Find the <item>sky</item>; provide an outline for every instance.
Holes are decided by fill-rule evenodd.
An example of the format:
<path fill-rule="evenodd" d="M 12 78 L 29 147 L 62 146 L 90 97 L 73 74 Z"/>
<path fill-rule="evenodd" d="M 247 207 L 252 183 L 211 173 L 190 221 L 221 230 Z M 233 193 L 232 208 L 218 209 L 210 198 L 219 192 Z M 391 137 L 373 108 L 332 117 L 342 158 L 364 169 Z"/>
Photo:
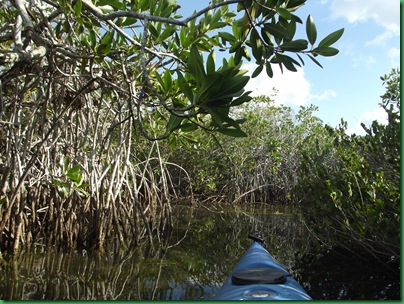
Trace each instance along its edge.
<path fill-rule="evenodd" d="M 296 72 L 284 71 L 282 75 L 278 67 L 274 67 L 274 78 L 269 78 L 264 71 L 259 77 L 251 79 L 245 89 L 253 91 L 252 95 L 273 95 L 273 88 L 277 89 L 277 93 L 273 98 L 276 104 L 290 106 L 297 111 L 301 105 L 306 107 L 312 104 L 320 108 L 314 115 L 322 119 L 324 123 L 337 128 L 342 118 L 348 123 L 347 133 L 365 134 L 360 125 L 361 121 L 369 126 L 374 119 L 386 124 L 386 112 L 380 108 L 381 96 L 385 91 L 380 77 L 391 72 L 391 68 L 398 68 L 400 64 L 400 0 L 308 0 L 304 6 L 298 9 L 295 13 L 304 21 L 304 25 L 297 32 L 295 39 L 301 38 L 307 39 L 304 26 L 308 15 L 312 16 L 315 22 L 318 34 L 317 42 L 330 33 L 341 28 L 345 29 L 344 33 L 340 40 L 333 46 L 340 50 L 339 54 L 333 57 L 317 57 L 323 67 L 319 67 L 308 58 L 303 58 L 306 64 Z M 208 6 L 209 0 L 176 0 L 181 6 L 180 12 L 186 18 L 195 10 Z M 243 60 L 245 64 L 243 68 L 249 70 L 251 74 L 255 66 L 254 62 Z"/>

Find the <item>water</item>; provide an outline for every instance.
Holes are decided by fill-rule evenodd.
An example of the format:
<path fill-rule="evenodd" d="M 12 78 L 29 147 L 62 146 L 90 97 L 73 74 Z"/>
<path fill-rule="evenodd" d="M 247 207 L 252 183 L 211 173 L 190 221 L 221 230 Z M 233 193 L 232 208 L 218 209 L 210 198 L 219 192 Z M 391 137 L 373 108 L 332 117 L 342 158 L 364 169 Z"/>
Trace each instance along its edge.
<path fill-rule="evenodd" d="M 180 206 L 176 207 L 175 228 L 166 240 L 171 247 L 151 255 L 146 247 L 135 250 L 119 250 L 113 247 L 107 252 L 62 252 L 39 245 L 29 251 L 24 252 L 6 266 L 1 266 L 0 283 L 0 299 L 7 300 L 196 300 L 211 299 L 238 260 L 252 242 L 246 238 L 249 233 L 261 234 L 266 240 L 266 247 L 278 262 L 284 265 L 291 272 L 314 299 L 399 299 L 399 262 L 388 265 L 395 271 L 384 269 L 371 263 L 362 263 L 362 269 L 357 267 L 361 263 L 355 260 L 354 265 L 347 265 L 340 253 L 337 260 L 332 254 L 322 257 L 311 254 L 309 241 L 310 236 L 292 209 L 276 209 L 257 205 L 244 210 L 236 210 L 232 208 L 224 212 L 205 209 L 191 212 L 188 206 Z"/>

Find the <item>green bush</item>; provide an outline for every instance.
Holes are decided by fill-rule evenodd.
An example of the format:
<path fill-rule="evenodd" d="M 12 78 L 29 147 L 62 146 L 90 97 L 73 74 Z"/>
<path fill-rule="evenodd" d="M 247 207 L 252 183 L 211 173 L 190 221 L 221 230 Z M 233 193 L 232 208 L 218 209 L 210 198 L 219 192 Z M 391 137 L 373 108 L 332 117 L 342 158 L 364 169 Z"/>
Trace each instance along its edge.
<path fill-rule="evenodd" d="M 390 92 L 400 87 L 399 70 L 393 70 L 391 74 L 381 79 L 387 84 L 387 93 L 383 95 L 381 105 L 386 111 L 388 115 L 388 124 L 384 125 L 374 121 L 369 128 L 363 125 L 366 132 L 366 136 L 347 135 L 345 131 L 347 126 L 345 122 L 335 129 L 328 127 L 329 134 L 332 143 L 319 148 L 306 151 L 302 156 L 302 163 L 300 169 L 300 180 L 297 189 L 303 198 L 302 209 L 309 225 L 322 241 L 332 246 L 338 245 L 350 248 L 355 248 L 354 242 L 372 253 L 399 254 L 400 244 L 400 114 L 399 110 L 400 102 L 399 92 Z"/>

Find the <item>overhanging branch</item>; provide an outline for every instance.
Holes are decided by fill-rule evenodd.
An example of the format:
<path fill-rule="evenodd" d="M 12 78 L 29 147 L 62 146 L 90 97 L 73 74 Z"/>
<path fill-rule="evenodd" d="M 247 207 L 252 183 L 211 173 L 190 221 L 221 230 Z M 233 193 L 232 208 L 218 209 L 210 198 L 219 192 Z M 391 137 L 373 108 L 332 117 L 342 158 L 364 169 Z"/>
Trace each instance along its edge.
<path fill-rule="evenodd" d="M 130 17 L 135 18 L 141 20 L 146 20 L 163 23 L 181 26 L 187 26 L 188 22 L 192 21 L 205 13 L 209 11 L 225 5 L 241 3 L 245 2 L 247 0 L 231 0 L 219 3 L 212 4 L 201 10 L 195 13 L 189 17 L 182 20 L 178 20 L 170 18 L 166 18 L 152 15 L 139 13 L 131 11 L 118 11 L 108 14 L 104 14 L 101 9 L 97 7 L 89 0 L 82 0 L 82 2 L 95 16 L 104 21 L 112 20 L 116 18 L 126 17 Z"/>

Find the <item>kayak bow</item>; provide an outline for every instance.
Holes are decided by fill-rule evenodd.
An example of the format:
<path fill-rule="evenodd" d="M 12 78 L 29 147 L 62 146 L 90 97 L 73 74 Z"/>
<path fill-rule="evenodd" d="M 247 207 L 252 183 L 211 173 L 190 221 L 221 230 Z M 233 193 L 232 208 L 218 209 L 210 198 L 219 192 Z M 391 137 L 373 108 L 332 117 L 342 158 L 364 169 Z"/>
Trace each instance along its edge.
<path fill-rule="evenodd" d="M 280 264 L 276 263 L 270 254 L 259 244 L 255 238 L 254 242 L 240 260 L 213 299 L 216 300 L 313 300 L 297 282 L 288 271 L 283 268 Z"/>

